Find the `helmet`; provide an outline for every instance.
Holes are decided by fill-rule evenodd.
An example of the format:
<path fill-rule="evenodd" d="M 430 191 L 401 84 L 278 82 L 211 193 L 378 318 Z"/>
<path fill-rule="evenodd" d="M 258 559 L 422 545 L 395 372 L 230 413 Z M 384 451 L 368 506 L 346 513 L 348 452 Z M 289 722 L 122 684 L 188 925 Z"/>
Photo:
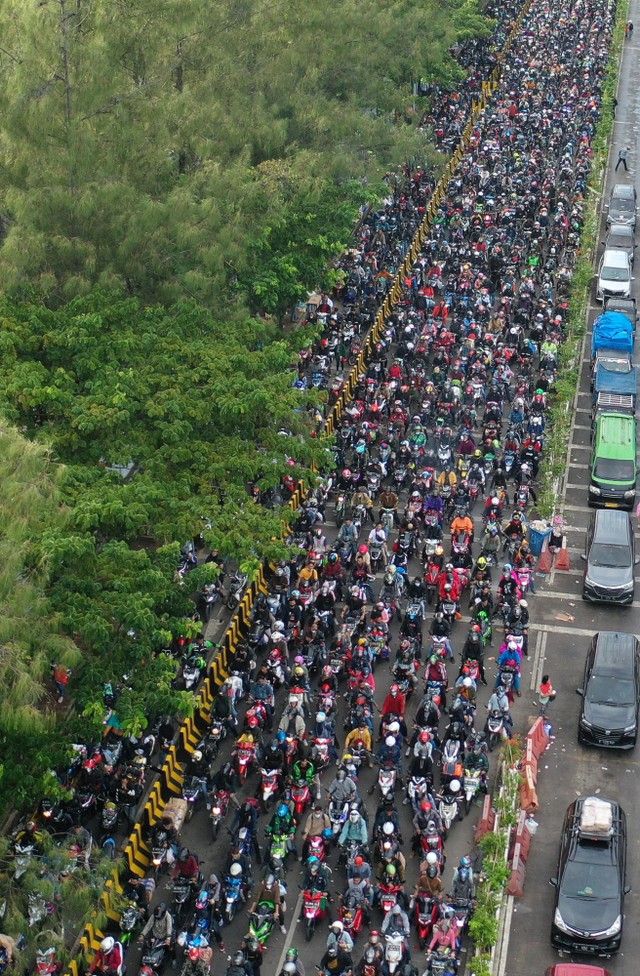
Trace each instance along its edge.
<path fill-rule="evenodd" d="M 363 856 L 357 855 L 354 860 L 354 865 L 359 866 L 357 867 L 363 866 L 364 862 Z"/>
<path fill-rule="evenodd" d="M 287 952 L 286 959 L 287 957 L 287 961 L 292 960 L 296 960 L 298 957 L 298 951 L 296 947 L 291 947 Z"/>
<path fill-rule="evenodd" d="M 472 679 L 468 677 L 464 677 L 462 684 L 462 687 L 472 687 L 474 683 Z"/>
<path fill-rule="evenodd" d="M 452 793 L 456 794 L 460 791 L 461 787 L 460 781 L 456 777 L 450 781 L 449 785 L 449 789 Z"/>
<path fill-rule="evenodd" d="M 351 595 L 358 596 L 360 592 L 359 586 L 355 585 L 351 587 L 350 591 Z"/>
<path fill-rule="evenodd" d="M 344 928 L 342 921 L 338 920 L 336 920 L 332 922 L 330 927 L 335 931 L 342 932 Z"/>
<path fill-rule="evenodd" d="M 364 960 L 366 964 L 371 965 L 375 962 L 375 950 L 370 946 L 364 951 Z"/>
<path fill-rule="evenodd" d="M 396 740 L 394 736 L 388 735 L 385 739 L 385 745 L 389 748 L 393 748 L 396 744 Z"/>
<path fill-rule="evenodd" d="M 250 716 L 248 720 L 248 724 L 250 728 L 255 728 L 259 726 L 259 721 L 257 717 L 255 716 Z"/>
<path fill-rule="evenodd" d="M 424 799 L 421 803 L 420 807 L 421 811 L 426 812 L 430 812 L 432 809 L 432 805 L 429 801 L 425 800 Z"/>
<path fill-rule="evenodd" d="M 234 953 L 232 961 L 234 965 L 238 966 L 243 965 L 244 961 L 244 954 L 239 950 Z"/>
<path fill-rule="evenodd" d="M 273 630 L 280 632 L 284 631 L 284 623 L 281 621 L 276 621 L 273 626 Z M 293 597 L 294 595 L 297 591 L 293 591 L 291 595 Z"/>
<path fill-rule="evenodd" d="M 423 729 L 420 733 L 419 737 L 419 741 L 424 744 L 430 742 L 431 736 L 427 729 Z"/>
<path fill-rule="evenodd" d="M 201 750 L 197 749 L 193 751 L 192 755 L 192 759 L 196 762 L 198 762 L 202 760 L 203 756 L 203 754 Z"/>
<path fill-rule="evenodd" d="M 388 732 L 392 735 L 396 736 L 400 731 L 400 726 L 398 721 L 392 721 L 388 727 Z"/>
<path fill-rule="evenodd" d="M 400 689 L 398 685 L 399 684 L 393 684 L 391 685 L 390 690 L 391 695 L 395 696 L 399 693 Z"/>
<path fill-rule="evenodd" d="M 326 720 L 326 713 L 322 711 L 319 711 L 316 715 L 316 722 L 317 724 L 321 724 L 325 722 Z"/>
<path fill-rule="evenodd" d="M 304 659 L 301 655 L 297 655 L 294 659 L 294 664 L 299 666 L 304 665 Z"/>
<path fill-rule="evenodd" d="M 319 870 L 319 861 L 316 859 L 314 862 L 309 864 L 309 869 L 311 873 L 315 875 Z"/>
<path fill-rule="evenodd" d="M 382 827 L 382 831 L 386 836 L 390 836 L 394 834 L 395 830 L 394 824 L 390 821 L 385 821 Z"/>
<path fill-rule="evenodd" d="M 286 962 L 283 968 L 283 973 L 285 973 L 289 976 L 293 976 L 297 971 L 296 963 L 292 961 L 288 961 L 290 962 Z"/>
<path fill-rule="evenodd" d="M 380 933 L 376 930 L 371 930 L 369 936 L 369 941 L 371 945 L 375 945 L 379 943 L 380 937 Z"/>
<path fill-rule="evenodd" d="M 523 599 L 519 601 L 519 606 L 524 609 L 528 609 L 528 602 L 524 599 Z"/>
<path fill-rule="evenodd" d="M 113 948 L 115 944 L 115 939 L 109 936 L 104 938 L 101 942 L 100 945 L 101 950 L 105 953 L 109 953 Z"/>
<path fill-rule="evenodd" d="M 240 864 L 236 862 L 233 862 L 230 867 L 229 872 L 232 877 L 239 877 L 242 873 L 242 868 Z"/>
<path fill-rule="evenodd" d="M 368 546 L 364 544 L 359 547 L 358 551 L 359 553 L 364 555 L 364 554 L 368 553 Z"/>
<path fill-rule="evenodd" d="M 349 818 L 351 822 L 355 823 L 356 822 L 360 819 L 360 815 L 357 809 L 352 809 L 349 814 Z"/>
<path fill-rule="evenodd" d="M 339 781 L 344 781 L 346 777 L 346 771 L 343 769 L 339 769 L 336 774 L 336 779 Z"/>
<path fill-rule="evenodd" d="M 431 878 L 435 878 L 437 876 L 438 870 L 436 863 L 429 863 L 427 869 L 427 876 Z"/>
<path fill-rule="evenodd" d="M 428 864 L 438 864 L 438 859 L 437 854 L 433 851 L 429 851 L 431 852 L 427 853 L 426 860 Z"/>
<path fill-rule="evenodd" d="M 338 558 L 338 556 L 336 553 L 332 552 L 329 556 L 329 563 L 333 563 L 337 562 Z"/>
<path fill-rule="evenodd" d="M 278 742 L 282 742 L 286 740 L 286 733 L 282 730 L 278 730 L 277 735 L 276 733 L 276 738 Z"/>
<path fill-rule="evenodd" d="M 190 960 L 194 962 L 198 960 L 200 956 L 200 949 L 194 945 L 189 948 L 188 956 Z"/>
<path fill-rule="evenodd" d="M 506 563 L 503 568 L 505 574 L 506 573 L 510 573 L 512 570 L 512 565 L 508 563 Z"/>
<path fill-rule="evenodd" d="M 303 676 L 304 674 L 304 668 L 300 666 L 296 666 L 294 669 L 294 674 L 297 676 Z"/>
<path fill-rule="evenodd" d="M 483 568 L 487 566 L 487 560 L 484 556 L 480 556 L 477 561 L 477 566 L 481 568 Z"/>
<path fill-rule="evenodd" d="M 459 864 L 460 868 L 469 868 L 471 865 L 471 861 L 469 857 L 467 856 L 463 856 L 460 860 Z"/>
<path fill-rule="evenodd" d="M 330 958 L 335 958 L 338 954 L 338 950 L 337 946 L 333 945 L 327 949 L 327 956 Z"/>
<path fill-rule="evenodd" d="M 286 804 L 282 803 L 284 804 L 280 804 L 277 810 L 277 815 L 280 817 L 285 817 L 289 813 L 289 809 Z"/>
<path fill-rule="evenodd" d="M 188 859 L 189 855 L 189 850 L 185 847 L 179 851 L 178 860 L 182 862 L 186 861 Z"/>
<path fill-rule="evenodd" d="M 388 864 L 386 867 L 385 872 L 388 877 L 392 877 L 392 878 L 396 876 L 396 867 L 392 864 Z"/>

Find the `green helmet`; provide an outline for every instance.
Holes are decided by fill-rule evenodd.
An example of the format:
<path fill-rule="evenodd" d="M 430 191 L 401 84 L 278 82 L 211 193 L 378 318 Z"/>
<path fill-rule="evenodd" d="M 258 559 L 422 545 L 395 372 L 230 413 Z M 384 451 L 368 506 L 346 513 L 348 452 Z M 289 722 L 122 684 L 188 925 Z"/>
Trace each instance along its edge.
<path fill-rule="evenodd" d="M 396 869 L 395 865 L 389 863 L 386 867 L 386 874 L 390 877 L 395 877 L 396 875 Z"/>
<path fill-rule="evenodd" d="M 296 960 L 298 957 L 298 951 L 295 947 L 291 947 L 287 952 L 286 960 L 287 959 Z"/>

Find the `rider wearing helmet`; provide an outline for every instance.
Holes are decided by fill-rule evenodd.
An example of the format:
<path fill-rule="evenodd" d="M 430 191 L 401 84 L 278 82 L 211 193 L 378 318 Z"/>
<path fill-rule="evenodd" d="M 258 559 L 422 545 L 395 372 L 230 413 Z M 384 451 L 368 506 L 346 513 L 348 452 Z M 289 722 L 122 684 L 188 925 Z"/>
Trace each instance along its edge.
<path fill-rule="evenodd" d="M 155 908 L 141 932 L 139 938 L 140 942 L 147 941 L 148 943 L 157 942 L 163 942 L 168 946 L 173 955 L 174 939 L 175 935 L 174 926 L 174 921 L 165 904 L 161 901 Z"/>
<path fill-rule="evenodd" d="M 367 825 L 357 808 L 352 807 L 339 835 L 338 842 L 339 846 L 343 849 L 345 844 L 354 841 L 359 844 L 366 850 L 368 850 L 368 834 Z"/>
<path fill-rule="evenodd" d="M 295 852 L 295 846 L 292 839 L 296 829 L 296 823 L 289 807 L 286 803 L 281 802 L 278 806 L 269 824 L 266 828 L 266 832 L 271 835 L 287 836 L 289 849 Z"/>
<path fill-rule="evenodd" d="M 402 770 L 402 750 L 395 736 L 391 735 L 387 735 L 383 744 L 376 754 L 381 763 L 391 763 L 395 765 L 400 774 Z"/>
<path fill-rule="evenodd" d="M 176 860 L 172 875 L 172 879 L 185 878 L 195 885 L 197 882 L 199 874 L 199 862 L 197 857 L 185 847 L 180 850 Z"/>
<path fill-rule="evenodd" d="M 257 892 L 256 898 L 249 910 L 250 915 L 254 913 L 258 905 L 262 902 L 270 903 L 274 906 L 276 918 L 279 924 L 282 933 L 286 935 L 286 929 L 284 925 L 283 890 L 274 873 L 269 873 L 264 879 Z"/>
<path fill-rule="evenodd" d="M 122 973 L 123 961 L 123 954 L 121 944 L 111 937 L 106 937 L 101 941 L 99 950 L 95 955 L 89 969 L 90 974 L 97 973 L 101 976 L 118 976 Z"/>

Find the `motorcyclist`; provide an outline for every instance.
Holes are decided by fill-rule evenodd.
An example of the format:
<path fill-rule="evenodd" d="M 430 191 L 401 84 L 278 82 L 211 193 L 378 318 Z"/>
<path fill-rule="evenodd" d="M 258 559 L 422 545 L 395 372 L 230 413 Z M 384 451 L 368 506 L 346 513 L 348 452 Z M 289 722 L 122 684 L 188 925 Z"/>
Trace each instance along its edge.
<path fill-rule="evenodd" d="M 456 959 L 458 947 L 458 936 L 457 929 L 452 921 L 447 918 L 442 918 L 435 923 L 433 930 L 433 934 L 428 948 L 430 952 L 436 951 L 441 948 L 449 948 L 451 951 L 451 956 Z"/>
<path fill-rule="evenodd" d="M 356 800 L 358 798 L 357 787 L 355 783 L 346 773 L 344 769 L 339 769 L 336 774 L 335 778 L 330 785 L 327 791 L 331 800 L 339 805 Z"/>
<path fill-rule="evenodd" d="M 342 849 L 347 844 L 354 841 L 360 845 L 366 850 L 368 850 L 368 834 L 367 825 L 363 817 L 357 809 L 351 809 L 338 838 L 338 844 Z"/>
<path fill-rule="evenodd" d="M 249 910 L 250 915 L 254 913 L 258 905 L 262 902 L 266 902 L 274 906 L 275 914 L 282 933 L 286 935 L 286 929 L 284 923 L 283 894 L 281 886 L 274 874 L 269 874 L 263 881 L 259 888 L 254 901 Z"/>
<path fill-rule="evenodd" d="M 170 953 L 174 953 L 175 930 L 173 917 L 164 903 L 160 903 L 155 909 L 143 928 L 138 939 L 139 942 L 163 942 L 169 949 Z"/>
<path fill-rule="evenodd" d="M 377 758 L 382 764 L 389 763 L 395 765 L 400 774 L 402 770 L 402 750 L 395 736 L 391 735 L 387 735 L 383 744 L 376 753 Z"/>
<path fill-rule="evenodd" d="M 434 615 L 429 632 L 431 636 L 438 637 L 444 637 L 449 638 L 452 630 L 451 624 L 441 611 L 438 610 Z"/>
<path fill-rule="evenodd" d="M 395 903 L 392 907 L 386 914 L 382 923 L 381 932 L 384 935 L 401 934 L 404 938 L 404 946 L 407 959 L 411 959 L 410 944 L 410 923 L 407 915 L 399 903 Z"/>
<path fill-rule="evenodd" d="M 345 546 L 348 551 L 351 560 L 355 555 L 358 539 L 358 530 L 352 518 L 346 518 L 339 530 L 337 537 L 338 542 Z"/>
<path fill-rule="evenodd" d="M 320 961 L 320 967 L 318 976 L 340 976 L 344 973 L 350 973 L 353 966 L 353 960 L 351 954 L 340 948 L 336 945 L 331 947 L 326 950 Z"/>
<path fill-rule="evenodd" d="M 197 856 L 190 852 L 185 846 L 180 850 L 173 869 L 172 875 L 172 879 L 187 878 L 193 887 L 197 884 L 199 876 L 199 862 Z"/>
<path fill-rule="evenodd" d="M 467 901 L 475 898 L 476 891 L 475 882 L 470 860 L 469 856 L 463 856 L 454 872 L 451 895 L 453 900 Z"/>
<path fill-rule="evenodd" d="M 251 685 L 251 696 L 254 701 L 260 701 L 264 705 L 267 716 L 267 728 L 269 732 L 273 731 L 273 711 L 274 691 L 273 687 L 264 674 L 259 674 L 256 681 Z"/>
<path fill-rule="evenodd" d="M 287 843 L 289 848 L 296 857 L 295 846 L 293 839 L 296 828 L 296 822 L 288 806 L 284 803 L 280 803 L 268 826 L 266 828 L 266 833 L 272 836 L 274 835 L 287 837 Z"/>
<path fill-rule="evenodd" d="M 308 816 L 301 835 L 303 843 L 300 861 L 305 861 L 308 854 L 309 843 L 308 842 L 310 837 L 322 836 L 325 832 L 331 830 L 331 821 L 328 814 L 324 813 L 320 804 L 316 802 L 311 813 Z"/>
<path fill-rule="evenodd" d="M 439 873 L 437 858 L 434 852 L 429 852 L 426 859 L 420 866 L 420 874 L 414 890 L 414 898 L 423 896 L 441 901 L 444 895 L 444 888 Z M 431 854 L 432 861 L 428 862 Z"/>

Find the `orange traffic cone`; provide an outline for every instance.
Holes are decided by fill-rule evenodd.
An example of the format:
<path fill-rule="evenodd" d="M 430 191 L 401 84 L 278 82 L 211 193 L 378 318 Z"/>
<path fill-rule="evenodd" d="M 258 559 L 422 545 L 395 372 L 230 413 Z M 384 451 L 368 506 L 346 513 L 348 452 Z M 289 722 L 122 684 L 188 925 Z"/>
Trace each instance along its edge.
<path fill-rule="evenodd" d="M 568 570 L 571 568 L 569 555 L 566 546 L 566 540 L 564 540 L 563 545 L 557 557 L 555 564 L 555 569 L 560 570 Z"/>
<path fill-rule="evenodd" d="M 552 564 L 552 556 L 548 549 L 545 548 L 540 557 L 537 564 L 536 572 L 543 574 L 548 574 L 551 572 Z"/>

